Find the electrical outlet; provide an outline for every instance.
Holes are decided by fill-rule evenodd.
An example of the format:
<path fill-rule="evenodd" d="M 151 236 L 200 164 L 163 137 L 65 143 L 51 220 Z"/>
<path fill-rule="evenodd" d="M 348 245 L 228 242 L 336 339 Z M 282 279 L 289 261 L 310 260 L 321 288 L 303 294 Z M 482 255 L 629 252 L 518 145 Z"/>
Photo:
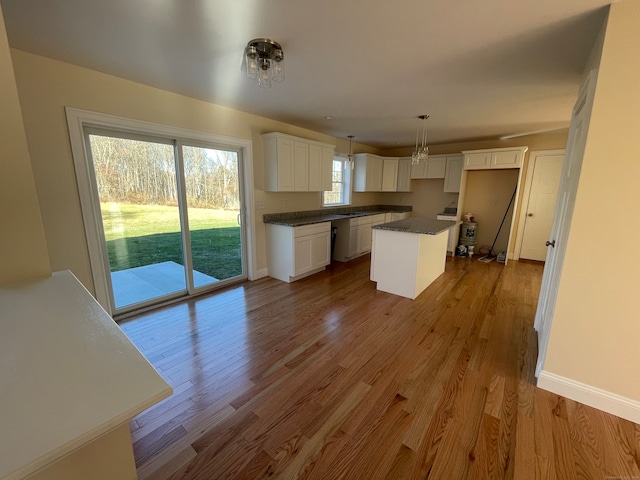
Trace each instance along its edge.
<path fill-rule="evenodd" d="M 266 208 L 266 204 L 265 201 L 256 201 L 256 208 L 257 210 L 264 209 Z"/>
<path fill-rule="evenodd" d="M 289 201 L 285 200 L 283 202 L 283 207 L 287 208 L 286 207 L 288 206 L 288 202 Z"/>

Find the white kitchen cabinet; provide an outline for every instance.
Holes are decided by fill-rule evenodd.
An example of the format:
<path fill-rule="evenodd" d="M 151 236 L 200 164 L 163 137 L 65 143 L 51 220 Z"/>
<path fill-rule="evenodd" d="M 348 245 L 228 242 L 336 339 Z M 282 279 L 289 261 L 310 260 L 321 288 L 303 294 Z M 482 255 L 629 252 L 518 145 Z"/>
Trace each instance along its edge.
<path fill-rule="evenodd" d="M 323 160 L 323 151 L 322 146 L 313 144 L 308 146 L 308 191 L 322 191 Z"/>
<path fill-rule="evenodd" d="M 428 160 L 418 162 L 417 164 L 411 164 L 411 179 L 427 179 L 427 174 Z M 405 157 L 410 160 L 411 160 L 411 157 Z"/>
<path fill-rule="evenodd" d="M 427 167 L 426 178 L 430 179 L 445 178 L 446 174 L 446 164 L 448 156 L 446 155 L 434 155 L 428 157 L 427 163 Z"/>
<path fill-rule="evenodd" d="M 397 186 L 396 191 L 401 192 L 407 192 L 411 191 L 411 157 L 398 158 L 397 181 Z"/>
<path fill-rule="evenodd" d="M 446 167 L 444 183 L 444 192 L 457 193 L 460 191 L 460 186 L 463 167 L 463 159 L 462 155 L 457 155 L 453 156 L 447 156 L 446 163 Z"/>
<path fill-rule="evenodd" d="M 372 227 L 386 222 L 386 214 L 377 214 L 333 221 L 332 223 L 337 229 L 336 240 L 333 259 L 344 262 L 352 259 L 367 253 L 371 250 L 371 237 Z"/>
<path fill-rule="evenodd" d="M 385 214 L 385 222 L 383 223 L 388 223 L 394 221 L 403 220 L 401 219 L 409 218 L 410 214 L 410 212 L 390 212 Z"/>
<path fill-rule="evenodd" d="M 355 155 L 355 160 L 353 186 L 353 191 L 358 192 L 380 192 L 382 188 L 383 158 L 379 156 L 371 154 L 362 153 Z"/>
<path fill-rule="evenodd" d="M 479 150 L 463 151 L 464 159 L 464 170 L 491 169 L 521 168 L 525 153 L 529 147 L 506 147 L 508 148 Z"/>
<path fill-rule="evenodd" d="M 417 164 L 411 166 L 411 179 L 432 179 L 443 178 L 445 177 L 446 163 L 447 155 L 430 155 L 426 161 L 421 161 Z"/>
<path fill-rule="evenodd" d="M 294 140 L 289 137 L 272 136 L 268 137 L 263 135 L 263 139 L 265 162 L 265 190 L 270 191 L 294 191 Z"/>
<path fill-rule="evenodd" d="M 291 282 L 323 270 L 330 263 L 331 241 L 331 222 L 326 222 L 295 227 L 273 224 L 266 224 L 267 229 L 268 271 L 270 276 L 286 282 Z"/>
<path fill-rule="evenodd" d="M 321 191 L 331 191 L 333 187 L 332 180 L 333 169 L 334 147 L 330 146 L 322 145 L 322 157 L 321 180 Z"/>
<path fill-rule="evenodd" d="M 381 191 L 386 192 L 392 192 L 396 191 L 397 187 L 398 171 L 398 158 L 392 158 L 383 158 L 382 178 L 381 187 Z"/>
<path fill-rule="evenodd" d="M 274 132 L 262 135 L 264 150 L 265 172 L 265 190 L 278 192 L 305 191 L 320 191 L 331 190 L 331 178 L 334 146 L 280 133 Z"/>
<path fill-rule="evenodd" d="M 309 191 L 309 147 L 308 143 L 296 140 L 294 143 L 294 191 Z"/>

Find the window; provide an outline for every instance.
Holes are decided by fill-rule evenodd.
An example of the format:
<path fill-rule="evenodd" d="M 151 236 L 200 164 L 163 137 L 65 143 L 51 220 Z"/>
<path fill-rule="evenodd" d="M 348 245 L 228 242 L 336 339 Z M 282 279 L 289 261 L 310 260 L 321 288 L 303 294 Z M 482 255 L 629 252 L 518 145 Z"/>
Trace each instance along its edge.
<path fill-rule="evenodd" d="M 344 156 L 334 156 L 332 172 L 332 190 L 323 193 L 323 205 L 327 206 L 346 205 L 350 204 L 351 182 L 351 170 Z"/>

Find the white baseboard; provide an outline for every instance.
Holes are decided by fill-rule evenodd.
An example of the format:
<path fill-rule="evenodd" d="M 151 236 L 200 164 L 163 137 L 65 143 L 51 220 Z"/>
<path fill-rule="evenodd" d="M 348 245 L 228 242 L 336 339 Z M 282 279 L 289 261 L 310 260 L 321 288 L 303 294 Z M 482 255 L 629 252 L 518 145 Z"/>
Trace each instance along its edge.
<path fill-rule="evenodd" d="M 542 370 L 538 378 L 537 386 L 543 389 L 562 396 L 636 423 L 640 423 L 640 402 L 635 400 L 575 381 L 565 377 Z"/>

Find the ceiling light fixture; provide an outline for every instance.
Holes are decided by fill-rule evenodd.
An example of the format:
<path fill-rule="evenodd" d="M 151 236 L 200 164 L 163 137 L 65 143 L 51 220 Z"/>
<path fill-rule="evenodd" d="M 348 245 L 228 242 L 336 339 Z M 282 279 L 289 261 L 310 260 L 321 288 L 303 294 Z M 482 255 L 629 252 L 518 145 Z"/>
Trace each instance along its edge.
<path fill-rule="evenodd" d="M 353 169 L 354 168 L 355 158 L 354 154 L 352 152 L 352 140 L 354 137 L 354 135 L 350 135 L 348 136 L 349 140 L 349 153 L 348 153 L 346 162 L 349 164 L 351 169 Z"/>
<path fill-rule="evenodd" d="M 422 142 L 420 148 L 418 145 L 419 135 L 420 131 L 420 127 L 418 127 L 416 135 L 416 148 L 412 155 L 412 164 L 416 165 L 422 161 L 426 161 L 428 158 L 428 147 L 426 144 L 427 124 L 426 122 L 430 115 L 421 115 L 416 118 L 423 120 L 422 138 Z"/>
<path fill-rule="evenodd" d="M 284 56 L 282 48 L 279 43 L 269 39 L 263 38 L 258 38 L 250 41 L 247 45 L 244 52 L 245 57 L 246 77 L 250 79 L 257 79 L 258 83 L 261 88 L 271 88 L 271 81 L 284 81 L 285 77 L 284 66 Z"/>

